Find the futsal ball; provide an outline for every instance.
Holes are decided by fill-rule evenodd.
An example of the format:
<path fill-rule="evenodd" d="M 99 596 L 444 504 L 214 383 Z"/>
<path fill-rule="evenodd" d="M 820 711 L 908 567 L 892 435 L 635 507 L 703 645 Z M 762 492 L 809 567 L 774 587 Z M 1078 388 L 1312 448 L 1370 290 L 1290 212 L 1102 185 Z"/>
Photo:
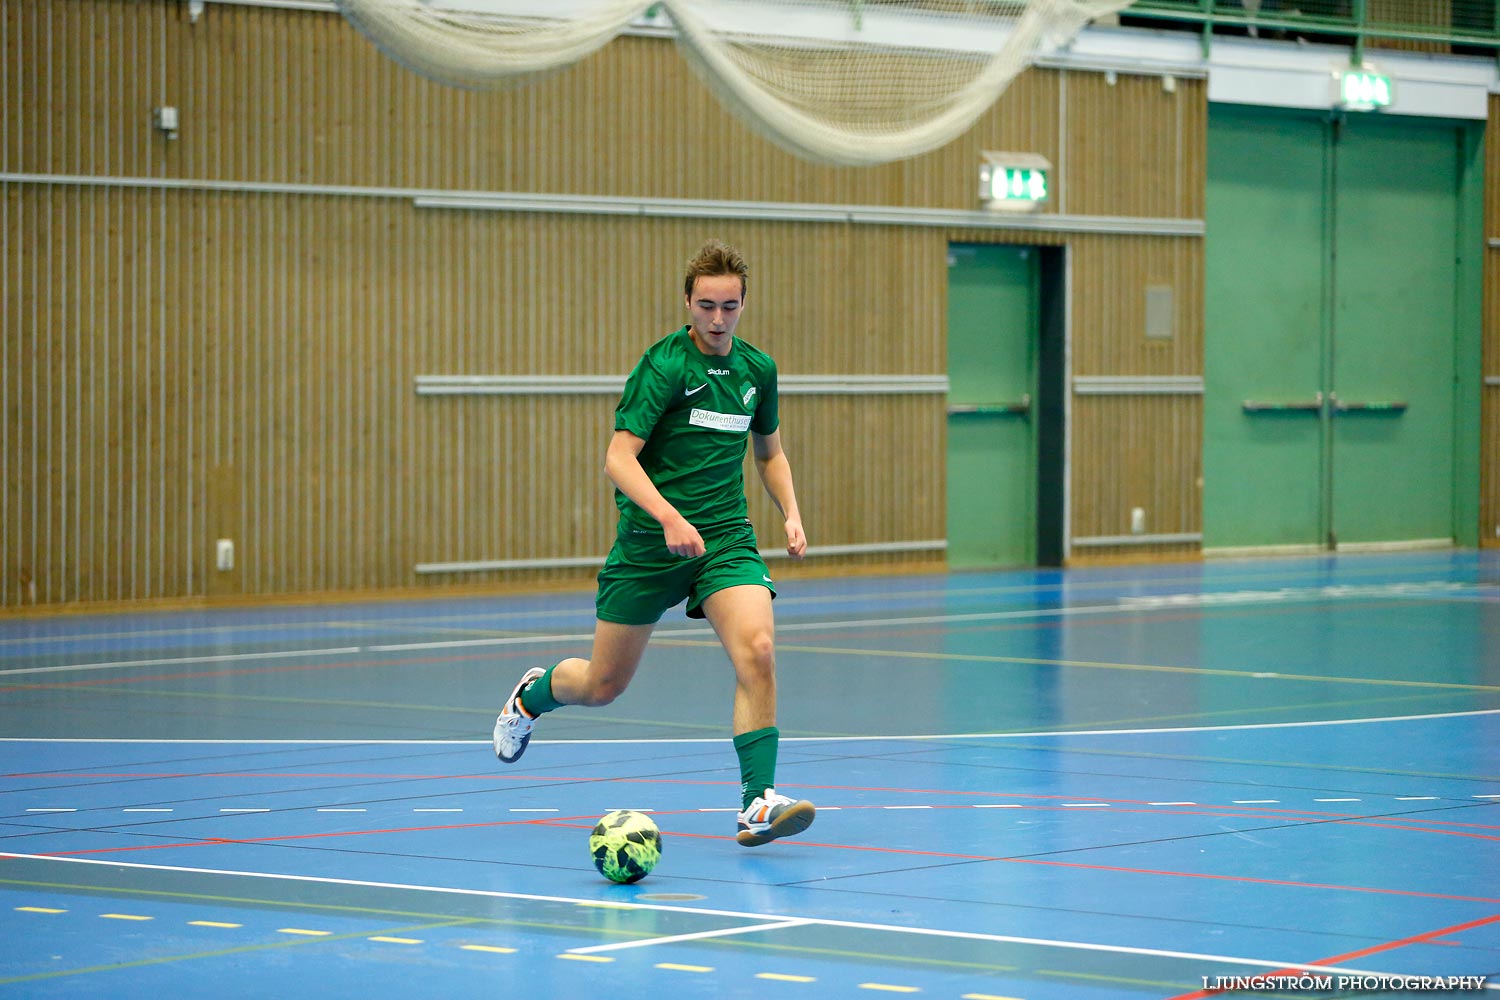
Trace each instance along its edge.
<path fill-rule="evenodd" d="M 589 843 L 594 865 L 603 876 L 613 882 L 625 884 L 637 882 L 651 872 L 660 859 L 662 850 L 661 836 L 658 828 L 651 818 L 640 812 L 628 810 L 617 810 L 604 816 L 592 831 Z"/>

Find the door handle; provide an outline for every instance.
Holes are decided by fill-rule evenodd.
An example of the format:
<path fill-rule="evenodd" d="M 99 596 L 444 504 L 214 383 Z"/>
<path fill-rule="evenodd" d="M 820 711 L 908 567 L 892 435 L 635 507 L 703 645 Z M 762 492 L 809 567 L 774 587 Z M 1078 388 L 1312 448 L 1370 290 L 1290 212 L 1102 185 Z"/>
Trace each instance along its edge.
<path fill-rule="evenodd" d="M 1321 412 L 1324 404 L 1323 392 L 1316 392 L 1312 400 L 1281 401 L 1243 400 L 1242 405 L 1243 411 L 1247 413 L 1310 412 Z"/>
<path fill-rule="evenodd" d="M 948 404 L 946 413 L 951 416 L 982 415 L 1028 415 L 1031 409 L 1032 399 L 1030 393 L 1022 395 L 1019 400 L 1007 402 L 968 404 Z"/>
<path fill-rule="evenodd" d="M 1347 402 L 1338 399 L 1336 393 L 1330 393 L 1330 398 L 1335 412 L 1340 413 L 1363 412 L 1401 414 L 1408 408 L 1408 403 L 1404 401 L 1363 401 Z"/>

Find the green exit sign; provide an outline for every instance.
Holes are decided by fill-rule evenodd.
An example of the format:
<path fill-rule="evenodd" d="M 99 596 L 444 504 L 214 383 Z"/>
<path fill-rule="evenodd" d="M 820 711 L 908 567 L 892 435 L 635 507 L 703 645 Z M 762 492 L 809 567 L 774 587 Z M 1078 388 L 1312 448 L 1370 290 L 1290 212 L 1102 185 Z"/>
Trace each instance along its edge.
<path fill-rule="evenodd" d="M 986 160 L 980 166 L 980 202 L 990 208 L 999 209 L 1024 210 L 1037 208 L 1048 199 L 1050 192 L 1049 162 L 1033 154 L 986 154 Z"/>
<path fill-rule="evenodd" d="M 1378 110 L 1390 105 L 1392 97 L 1392 85 L 1389 77 L 1365 70 L 1345 72 L 1340 81 L 1340 107 L 1351 110 Z"/>

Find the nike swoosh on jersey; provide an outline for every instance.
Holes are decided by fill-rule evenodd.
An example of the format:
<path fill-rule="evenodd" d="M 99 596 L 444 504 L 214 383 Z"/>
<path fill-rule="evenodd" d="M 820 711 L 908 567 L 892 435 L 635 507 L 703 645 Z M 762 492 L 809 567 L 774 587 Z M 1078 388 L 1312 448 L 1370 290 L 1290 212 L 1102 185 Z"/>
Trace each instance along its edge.
<path fill-rule="evenodd" d="M 685 389 L 684 394 L 685 396 L 689 396 L 693 395 L 705 387 L 710 383 L 705 382 L 699 386 L 691 389 Z"/>

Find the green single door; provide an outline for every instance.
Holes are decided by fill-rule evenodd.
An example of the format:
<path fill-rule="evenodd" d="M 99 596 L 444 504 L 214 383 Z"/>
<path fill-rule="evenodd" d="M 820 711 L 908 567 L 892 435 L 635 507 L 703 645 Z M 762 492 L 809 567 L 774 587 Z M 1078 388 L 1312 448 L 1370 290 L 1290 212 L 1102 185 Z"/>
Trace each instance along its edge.
<path fill-rule="evenodd" d="M 1033 248 L 958 244 L 949 247 L 948 294 L 947 547 L 948 562 L 953 568 L 1035 565 L 1037 473 L 1035 411 L 1038 339 L 1038 253 Z"/>
<path fill-rule="evenodd" d="M 1455 233 L 1460 143 L 1453 123 L 1349 117 L 1341 127 L 1335 163 L 1338 198 L 1334 240 L 1334 339 L 1331 387 L 1333 535 L 1338 544 L 1446 539 L 1453 538 L 1455 324 L 1457 280 Z"/>
<path fill-rule="evenodd" d="M 1210 117 L 1206 219 L 1206 332 L 1203 483 L 1204 547 L 1321 545 L 1326 531 L 1322 472 L 1324 456 L 1325 222 L 1327 211 L 1327 124 L 1317 118 L 1214 105 Z"/>

